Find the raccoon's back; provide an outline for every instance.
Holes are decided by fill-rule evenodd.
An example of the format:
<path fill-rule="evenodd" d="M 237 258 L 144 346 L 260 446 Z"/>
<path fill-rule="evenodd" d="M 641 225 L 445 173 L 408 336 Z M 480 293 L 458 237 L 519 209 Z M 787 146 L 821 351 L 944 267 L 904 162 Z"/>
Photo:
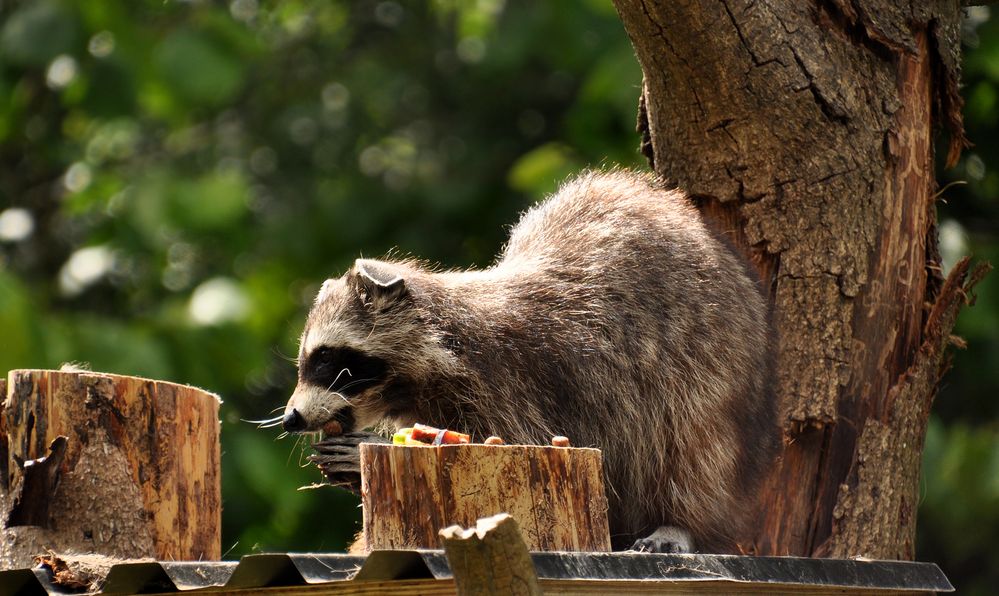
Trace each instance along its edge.
<path fill-rule="evenodd" d="M 650 177 L 616 171 L 586 173 L 563 186 L 554 196 L 527 212 L 515 228 L 497 266 L 508 280 L 504 311 L 524 332 L 520 344 L 535 347 L 519 368 L 528 374 L 537 368 L 536 387 L 563 387 L 563 391 L 537 391 L 535 395 L 551 394 L 543 410 L 549 413 L 547 422 L 602 448 L 611 487 L 612 520 L 616 532 L 633 537 L 665 523 L 689 527 L 700 544 L 711 544 L 739 524 L 739 495 L 753 484 L 772 451 L 773 404 L 767 391 L 769 330 L 766 301 L 757 281 L 741 257 L 709 229 L 682 192 L 659 189 Z M 662 438 L 657 444 L 639 438 L 649 436 Z M 629 503 L 620 502 L 615 494 L 628 495 Z"/>
<path fill-rule="evenodd" d="M 700 223 L 700 216 L 681 192 L 659 189 L 651 176 L 622 171 L 600 172 L 590 171 L 566 182 L 553 196 L 530 209 L 513 229 L 508 243 L 501 256 L 500 263 L 570 269 L 596 273 L 601 267 L 620 259 L 631 260 L 637 256 L 672 253 L 679 257 L 688 257 L 692 254 L 701 253 L 708 233 Z"/>

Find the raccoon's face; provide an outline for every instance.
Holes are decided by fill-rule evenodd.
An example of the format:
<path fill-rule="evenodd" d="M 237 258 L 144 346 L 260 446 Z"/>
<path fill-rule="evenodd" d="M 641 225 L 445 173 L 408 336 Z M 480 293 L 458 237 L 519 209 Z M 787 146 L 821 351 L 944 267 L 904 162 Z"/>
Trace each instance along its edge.
<path fill-rule="evenodd" d="M 285 430 L 292 432 L 310 432 L 322 429 L 333 435 L 370 427 L 397 412 L 398 406 L 386 398 L 386 388 L 398 375 L 390 359 L 391 347 L 406 341 L 406 335 L 414 335 L 413 323 L 407 313 L 410 309 L 406 284 L 399 269 L 391 263 L 359 259 L 351 270 L 341 278 L 327 280 L 320 291 L 306 324 L 302 339 L 298 362 L 299 370 L 298 384 L 286 407 L 282 424 Z"/>

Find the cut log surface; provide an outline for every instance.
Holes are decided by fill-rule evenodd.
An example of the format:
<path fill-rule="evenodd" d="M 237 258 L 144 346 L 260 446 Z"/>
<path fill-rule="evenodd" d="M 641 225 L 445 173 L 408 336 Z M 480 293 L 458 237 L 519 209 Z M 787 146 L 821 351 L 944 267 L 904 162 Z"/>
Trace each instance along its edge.
<path fill-rule="evenodd" d="M 517 445 L 487 445 L 403 446 L 365 443 L 360 446 L 365 543 L 368 549 L 442 548 L 439 530 L 450 525 L 474 526 L 478 519 L 508 512 L 518 523 L 528 548 L 537 551 L 610 551 L 608 520 L 600 450 Z"/>
<path fill-rule="evenodd" d="M 32 556 L 49 551 L 91 552 L 125 558 L 153 557 L 159 560 L 215 559 L 220 558 L 219 397 L 194 387 L 133 377 L 76 371 L 15 370 L 8 373 L 6 397 L 0 419 L 0 443 L 5 451 L 0 486 L 0 569 L 30 565 Z"/>

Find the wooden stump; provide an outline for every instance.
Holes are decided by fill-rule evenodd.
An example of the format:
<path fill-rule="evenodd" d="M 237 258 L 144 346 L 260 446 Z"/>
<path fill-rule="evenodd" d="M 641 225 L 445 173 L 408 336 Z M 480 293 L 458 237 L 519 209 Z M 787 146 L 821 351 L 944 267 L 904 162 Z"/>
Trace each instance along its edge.
<path fill-rule="evenodd" d="M 9 372 L 0 425 L 0 569 L 30 565 L 32 557 L 48 550 L 96 553 L 125 558 L 153 557 L 160 560 L 200 560 L 220 558 L 219 397 L 194 387 L 124 376 L 84 372 L 17 370 Z"/>
<path fill-rule="evenodd" d="M 442 548 L 439 529 L 452 525 L 475 526 L 477 520 L 506 512 L 517 520 L 528 548 L 538 551 L 610 551 L 608 520 L 600 450 L 539 446 L 487 445 L 404 446 L 366 443 L 360 445 L 362 481 L 363 532 L 367 549 Z"/>
<path fill-rule="evenodd" d="M 467 529 L 456 525 L 443 529 L 440 533 L 459 596 L 490 596 L 497 595 L 538 596 L 543 595 L 532 559 L 515 520 L 507 514 L 500 514 L 495 516 L 478 520 L 475 526 Z"/>

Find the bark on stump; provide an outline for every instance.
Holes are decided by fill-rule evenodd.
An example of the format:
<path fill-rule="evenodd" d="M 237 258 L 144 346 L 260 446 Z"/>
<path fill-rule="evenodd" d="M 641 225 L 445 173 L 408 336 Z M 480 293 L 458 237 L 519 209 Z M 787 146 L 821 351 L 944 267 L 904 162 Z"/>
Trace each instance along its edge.
<path fill-rule="evenodd" d="M 220 558 L 219 398 L 197 388 L 132 377 L 85 372 L 17 370 L 9 372 L 0 426 L 0 568 L 29 567 L 34 556 L 50 551 L 89 552 L 130 559 L 152 557 L 161 560 L 208 560 Z"/>
<path fill-rule="evenodd" d="M 614 0 L 645 73 L 639 115 L 643 152 L 663 179 L 688 191 L 702 212 L 752 259 L 770 293 L 778 340 L 776 393 L 782 406 L 784 452 L 759 494 L 760 519 L 755 532 L 739 541 L 745 551 L 759 554 L 912 559 L 920 457 L 931 403 L 947 361 L 944 353 L 956 315 L 985 269 L 960 262 L 944 281 L 936 240 L 933 128 L 949 129 L 948 162 L 954 163 L 965 143 L 958 90 L 960 3 L 952 0 L 909 2 L 894 0 L 723 0 L 704 2 Z"/>
<path fill-rule="evenodd" d="M 531 550 L 610 551 L 606 501 L 600 450 L 541 446 L 491 445 L 399 446 L 363 443 L 360 447 L 362 482 L 363 531 L 367 549 L 441 548 L 440 529 L 451 525 L 474 526 L 478 519 L 506 512 L 517 520 L 527 545 Z"/>
<path fill-rule="evenodd" d="M 440 532 L 459 596 L 539 596 L 543 594 L 530 554 L 515 520 L 509 514 L 500 514 L 495 516 L 478 520 L 474 527 L 465 529 L 458 525 L 447 527 Z"/>

